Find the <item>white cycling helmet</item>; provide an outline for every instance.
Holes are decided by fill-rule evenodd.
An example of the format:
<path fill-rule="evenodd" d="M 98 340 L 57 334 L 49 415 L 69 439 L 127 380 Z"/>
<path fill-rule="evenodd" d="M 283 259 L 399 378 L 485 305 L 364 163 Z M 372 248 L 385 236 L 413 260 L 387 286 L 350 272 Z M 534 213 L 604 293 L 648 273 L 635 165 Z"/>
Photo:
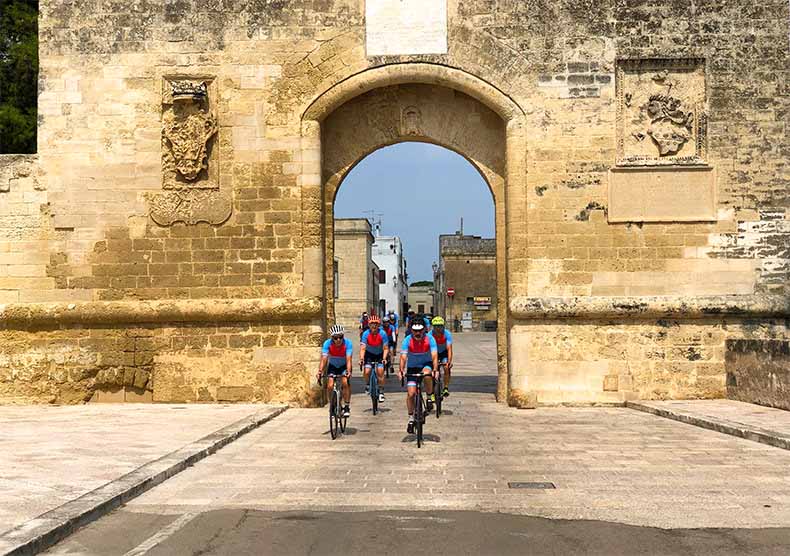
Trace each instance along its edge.
<path fill-rule="evenodd" d="M 330 329 L 330 335 L 333 336 L 343 336 L 345 332 L 343 326 L 339 324 L 334 324 Z"/>
<path fill-rule="evenodd" d="M 419 322 L 415 322 L 411 325 L 411 329 L 415 331 L 419 330 L 423 330 L 425 328 L 424 324 L 423 324 Z"/>

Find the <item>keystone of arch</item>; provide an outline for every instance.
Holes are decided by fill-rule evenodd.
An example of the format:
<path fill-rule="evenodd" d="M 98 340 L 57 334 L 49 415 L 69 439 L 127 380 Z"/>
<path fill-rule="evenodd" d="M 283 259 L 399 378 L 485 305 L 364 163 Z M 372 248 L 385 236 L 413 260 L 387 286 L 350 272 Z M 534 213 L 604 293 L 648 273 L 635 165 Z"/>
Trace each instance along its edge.
<path fill-rule="evenodd" d="M 506 122 L 525 116 L 524 112 L 515 101 L 499 89 L 488 82 L 466 71 L 442 65 L 427 63 L 398 63 L 365 70 L 345 78 L 317 96 L 303 113 L 302 119 L 321 121 L 344 103 L 362 94 L 381 87 L 410 83 L 417 83 L 439 85 L 462 92 L 478 100 L 495 112 Z"/>

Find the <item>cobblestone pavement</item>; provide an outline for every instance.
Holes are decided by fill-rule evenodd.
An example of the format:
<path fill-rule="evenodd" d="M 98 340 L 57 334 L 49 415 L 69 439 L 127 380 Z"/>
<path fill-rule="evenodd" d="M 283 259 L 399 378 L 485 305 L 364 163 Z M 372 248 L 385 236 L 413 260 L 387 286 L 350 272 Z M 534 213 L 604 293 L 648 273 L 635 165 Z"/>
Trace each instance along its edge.
<path fill-rule="evenodd" d="M 77 406 L 0 406 L 0 524 L 0 534 L 126 473 L 261 409 L 261 405 L 168 405 L 97 404 Z"/>

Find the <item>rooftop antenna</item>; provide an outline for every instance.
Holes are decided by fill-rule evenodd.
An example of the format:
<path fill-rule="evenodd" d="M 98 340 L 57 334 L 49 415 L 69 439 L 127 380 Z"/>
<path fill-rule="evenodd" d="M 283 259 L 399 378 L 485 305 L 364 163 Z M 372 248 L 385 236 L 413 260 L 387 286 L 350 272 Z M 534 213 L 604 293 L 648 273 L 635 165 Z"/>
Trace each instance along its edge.
<path fill-rule="evenodd" d="M 381 233 L 382 219 L 383 214 L 371 209 L 363 212 L 370 215 L 367 218 L 373 229 L 374 236 L 378 237 Z"/>
<path fill-rule="evenodd" d="M 463 218 L 462 216 L 460 219 L 460 235 L 462 236 L 464 235 Z"/>

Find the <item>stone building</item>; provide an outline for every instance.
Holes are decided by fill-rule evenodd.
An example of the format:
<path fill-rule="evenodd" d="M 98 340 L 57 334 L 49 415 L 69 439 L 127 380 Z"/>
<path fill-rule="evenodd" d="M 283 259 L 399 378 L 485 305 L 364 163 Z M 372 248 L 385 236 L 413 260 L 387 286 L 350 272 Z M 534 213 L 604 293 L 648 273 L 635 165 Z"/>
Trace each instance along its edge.
<path fill-rule="evenodd" d="M 414 311 L 420 314 L 434 314 L 436 307 L 435 300 L 436 296 L 433 284 L 427 285 L 422 284 L 418 285 L 413 284 L 408 287 L 408 306 L 407 311 Z"/>
<path fill-rule="evenodd" d="M 386 236 L 376 235 L 372 250 L 373 259 L 380 270 L 379 307 L 378 312 L 383 315 L 385 311 L 395 311 L 398 315 L 403 314 L 406 309 L 408 292 L 406 262 L 400 237 L 394 236 Z"/>
<path fill-rule="evenodd" d="M 348 331 L 357 330 L 360 316 L 363 311 L 370 313 L 378 310 L 380 284 L 379 280 L 380 270 L 374 261 L 372 255 L 374 239 L 369 221 L 363 217 L 352 219 L 335 219 L 334 241 L 335 245 L 334 258 L 335 263 L 334 277 L 335 320 L 345 326 Z"/>
<path fill-rule="evenodd" d="M 496 239 L 458 233 L 439 236 L 439 261 L 436 273 L 436 286 L 437 313 L 443 316 L 451 327 L 456 320 L 461 322 L 464 330 L 492 330 L 496 327 L 497 315 L 496 260 Z"/>
<path fill-rule="evenodd" d="M 516 390 L 543 403 L 620 402 L 628 398 L 716 397 L 727 395 L 727 361 L 752 361 L 744 351 L 774 341 L 781 355 L 788 341 L 790 254 L 790 178 L 788 170 L 787 0 L 700 2 L 653 0 L 577 2 L 398 0 L 109 2 L 41 0 L 37 155 L 2 157 L 0 174 L 0 400 L 72 403 L 90 399 L 96 391 L 123 388 L 156 401 L 277 400 L 308 404 L 317 400 L 311 375 L 327 322 L 335 319 L 333 199 L 348 170 L 375 149 L 409 139 L 436 143 L 463 155 L 479 170 L 493 192 L 496 224 L 499 400 Z"/>

